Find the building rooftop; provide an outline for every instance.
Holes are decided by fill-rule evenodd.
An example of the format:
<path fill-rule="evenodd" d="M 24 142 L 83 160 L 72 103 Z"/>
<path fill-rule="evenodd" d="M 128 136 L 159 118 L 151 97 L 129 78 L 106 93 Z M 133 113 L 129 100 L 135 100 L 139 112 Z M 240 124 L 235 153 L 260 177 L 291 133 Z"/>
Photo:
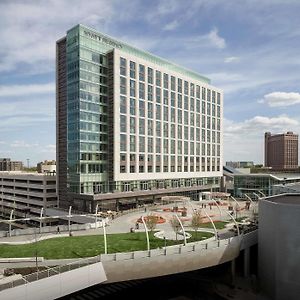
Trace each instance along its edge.
<path fill-rule="evenodd" d="M 210 84 L 210 79 L 184 67 L 178 65 L 165 59 L 161 58 L 146 51 L 141 50 L 137 48 L 126 43 L 99 32 L 94 29 L 81 24 L 79 24 L 67 31 L 69 32 L 79 27 L 79 31 L 82 29 L 87 34 L 85 35 L 89 37 L 95 41 L 100 42 L 108 45 L 112 48 L 116 48 L 120 50 L 136 56 L 146 60 L 153 63 L 160 65 L 168 69 L 182 74 L 203 82 Z"/>

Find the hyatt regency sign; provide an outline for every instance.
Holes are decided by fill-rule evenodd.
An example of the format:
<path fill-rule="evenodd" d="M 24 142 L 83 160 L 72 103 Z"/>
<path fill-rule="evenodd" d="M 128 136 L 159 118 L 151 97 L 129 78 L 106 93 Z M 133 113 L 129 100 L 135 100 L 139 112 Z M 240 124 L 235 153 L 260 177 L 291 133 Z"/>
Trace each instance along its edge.
<path fill-rule="evenodd" d="M 102 36 L 98 34 L 93 33 L 89 31 L 84 30 L 84 34 L 89 37 L 93 39 L 109 45 L 116 48 L 122 48 L 122 45 L 106 37 Z"/>

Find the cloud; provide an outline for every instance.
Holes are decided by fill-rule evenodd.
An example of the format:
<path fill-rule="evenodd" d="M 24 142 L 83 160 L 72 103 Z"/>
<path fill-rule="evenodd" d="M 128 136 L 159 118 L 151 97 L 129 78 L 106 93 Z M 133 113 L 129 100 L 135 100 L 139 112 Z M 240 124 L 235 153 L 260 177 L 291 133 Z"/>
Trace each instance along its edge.
<path fill-rule="evenodd" d="M 218 30 L 219 29 L 215 28 L 208 33 L 207 37 L 211 44 L 217 48 L 222 49 L 226 47 L 226 43 L 224 38 L 220 37 L 218 34 Z"/>
<path fill-rule="evenodd" d="M 259 101 L 259 103 L 266 103 L 268 106 L 273 107 L 283 107 L 295 105 L 300 103 L 300 93 L 294 92 L 273 92 L 268 94 L 264 95 L 264 98 Z"/>
<path fill-rule="evenodd" d="M 226 57 L 224 60 L 225 63 L 237 62 L 241 59 L 239 57 L 233 56 L 231 57 Z"/>
<path fill-rule="evenodd" d="M 17 85 L 5 85 L 0 86 L 0 97 L 6 97 L 21 96 L 32 95 L 50 93 L 54 93 L 55 89 L 55 84 L 53 83 L 49 83 L 45 84 L 37 84 Z"/>
<path fill-rule="evenodd" d="M 31 144 L 26 142 L 22 140 L 22 141 L 17 140 L 13 142 L 10 145 L 10 147 L 15 148 L 35 148 L 39 146 L 39 145 L 40 144 L 36 143 Z"/>
<path fill-rule="evenodd" d="M 224 156 L 225 160 L 252 160 L 258 163 L 262 163 L 264 154 L 264 133 L 268 131 L 274 134 L 279 133 L 288 132 L 286 131 L 300 132 L 299 120 L 290 117 L 286 115 L 281 115 L 272 117 L 262 116 L 254 116 L 254 117 L 240 122 L 228 119 L 224 119 Z"/>
<path fill-rule="evenodd" d="M 171 31 L 175 29 L 179 26 L 179 24 L 178 20 L 175 20 L 167 24 L 163 27 L 163 30 L 167 31 Z"/>

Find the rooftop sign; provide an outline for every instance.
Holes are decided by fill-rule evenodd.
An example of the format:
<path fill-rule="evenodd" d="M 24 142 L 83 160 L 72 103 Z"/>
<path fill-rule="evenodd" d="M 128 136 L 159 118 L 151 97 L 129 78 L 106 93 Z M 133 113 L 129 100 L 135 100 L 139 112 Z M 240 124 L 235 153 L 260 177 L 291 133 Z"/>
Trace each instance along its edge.
<path fill-rule="evenodd" d="M 99 34 L 96 34 L 92 32 L 85 30 L 84 29 L 84 34 L 89 37 L 93 39 L 109 45 L 113 47 L 121 49 L 122 47 L 122 45 L 121 44 L 114 41 L 106 37 Z"/>

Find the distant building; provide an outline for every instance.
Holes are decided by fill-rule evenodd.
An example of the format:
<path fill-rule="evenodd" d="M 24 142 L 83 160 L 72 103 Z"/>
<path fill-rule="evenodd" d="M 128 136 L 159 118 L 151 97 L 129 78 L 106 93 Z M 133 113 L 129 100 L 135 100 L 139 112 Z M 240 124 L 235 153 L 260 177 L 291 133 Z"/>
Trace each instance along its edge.
<path fill-rule="evenodd" d="M 56 173 L 56 161 L 54 160 L 49 160 L 51 161 L 46 160 L 42 162 L 39 162 L 37 165 L 37 172 L 40 173 Z"/>
<path fill-rule="evenodd" d="M 229 167 L 236 168 L 234 169 L 241 168 L 249 168 L 254 166 L 254 165 L 253 161 L 228 161 L 227 163 L 226 161 L 226 166 Z"/>
<path fill-rule="evenodd" d="M 273 135 L 269 132 L 265 132 L 265 167 L 271 167 L 275 170 L 290 170 L 298 168 L 298 135 L 292 132 L 288 132 L 284 134 L 279 134 Z"/>
<path fill-rule="evenodd" d="M 263 173 L 247 174 L 243 174 L 239 173 L 233 173 L 234 187 L 234 195 L 238 197 L 243 197 L 245 193 L 252 198 L 256 198 L 255 193 L 260 196 L 261 192 L 266 195 L 269 196 L 273 194 L 273 190 L 275 185 L 287 185 L 291 184 L 300 183 L 300 174 L 294 173 Z"/>
<path fill-rule="evenodd" d="M 41 208 L 53 207 L 57 207 L 56 182 L 56 176 L 52 176 L 36 173 L 14 172 L 0 172 L 0 210 L 1 214 L 8 216 L 13 208 L 14 210 L 14 218 L 35 217 L 41 216 L 40 215 Z"/>
<path fill-rule="evenodd" d="M 20 161 L 13 161 L 9 158 L 0 158 L 0 171 L 21 171 L 23 167 L 23 163 Z"/>

